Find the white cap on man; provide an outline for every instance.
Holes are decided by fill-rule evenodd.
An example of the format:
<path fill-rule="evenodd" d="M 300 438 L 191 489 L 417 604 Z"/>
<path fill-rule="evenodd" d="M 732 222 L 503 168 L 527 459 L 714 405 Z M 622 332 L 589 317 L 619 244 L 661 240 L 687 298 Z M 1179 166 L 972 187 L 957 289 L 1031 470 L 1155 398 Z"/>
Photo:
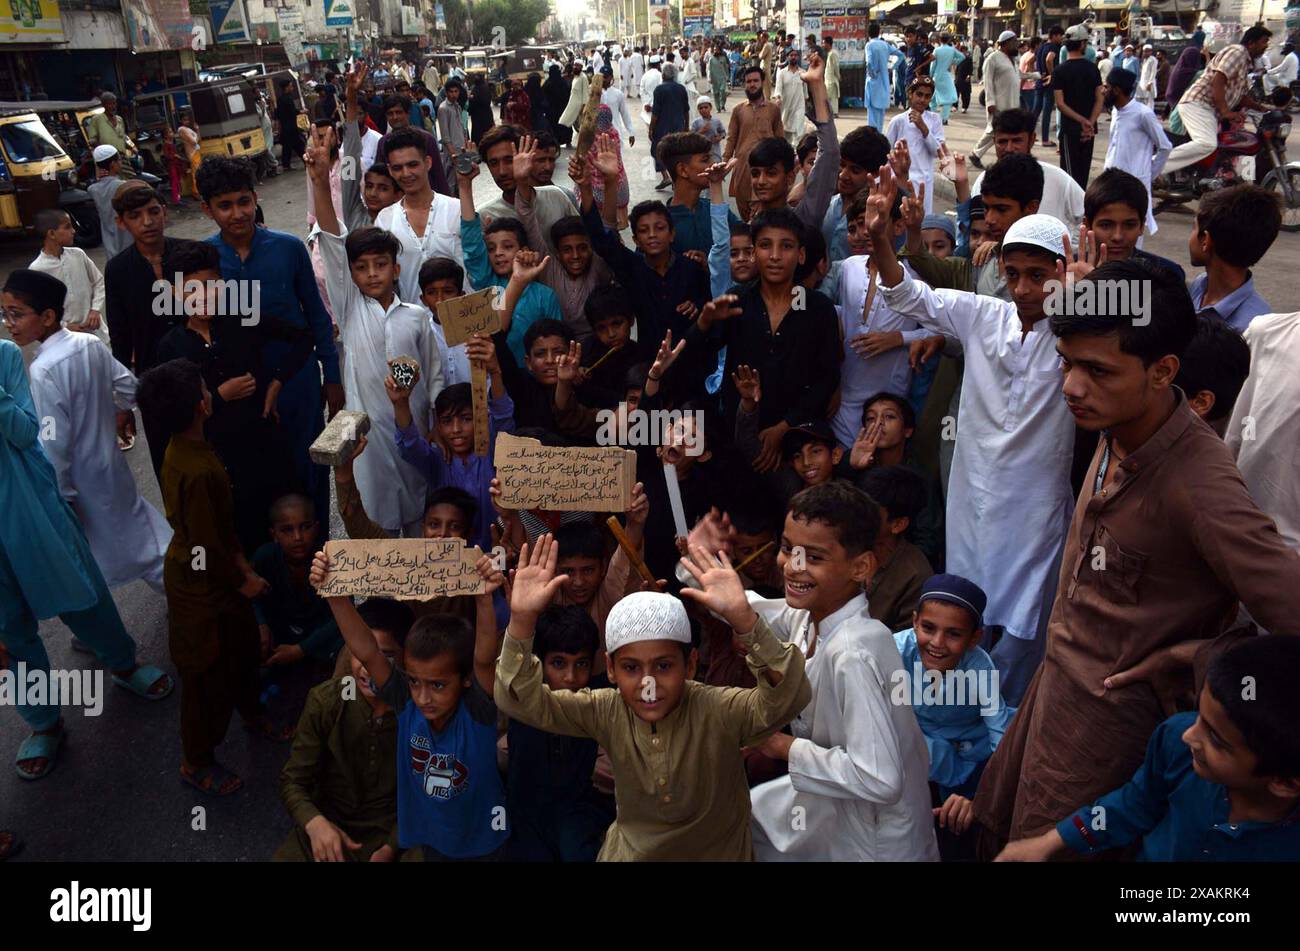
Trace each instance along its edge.
<path fill-rule="evenodd" d="M 1004 30 L 999 36 L 997 40 L 997 45 L 1000 46 L 1011 40 L 1016 40 L 1019 38 L 1017 33 L 1011 30 Z"/>
<path fill-rule="evenodd" d="M 100 164 L 118 155 L 118 151 L 114 146 L 107 144 L 103 144 L 93 148 L 92 157 L 95 164 Z"/>

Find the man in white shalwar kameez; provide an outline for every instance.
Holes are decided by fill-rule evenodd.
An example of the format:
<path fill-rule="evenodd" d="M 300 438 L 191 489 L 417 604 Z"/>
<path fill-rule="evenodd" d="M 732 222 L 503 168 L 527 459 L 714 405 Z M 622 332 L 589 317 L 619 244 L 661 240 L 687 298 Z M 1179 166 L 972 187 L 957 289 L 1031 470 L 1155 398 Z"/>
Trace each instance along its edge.
<path fill-rule="evenodd" d="M 975 582 L 988 593 L 985 627 L 1001 627 L 1004 635 L 991 652 L 1001 672 L 1004 699 L 1016 704 L 1041 658 L 1045 626 L 1055 594 L 1060 555 L 1074 506 L 1070 481 L 1075 425 L 1061 392 L 1061 362 L 1045 315 L 1021 318 L 1017 304 L 969 292 L 932 289 L 904 273 L 887 239 L 876 238 L 875 206 L 869 213 L 882 296 L 894 312 L 914 318 L 923 328 L 960 342 L 965 357 L 956 440 L 946 511 L 947 570 Z M 1064 258 L 1065 228 L 1054 217 L 1033 213 L 1014 222 L 1003 237 L 1002 257 L 1017 246 L 1045 249 Z M 877 225 L 882 235 L 888 227 L 888 215 Z"/>
<path fill-rule="evenodd" d="M 95 336 L 60 328 L 42 341 L 30 368 L 32 398 L 42 423 L 42 445 L 58 477 L 61 493 L 78 515 L 95 558 L 110 588 L 143 579 L 159 593 L 163 592 L 163 559 L 173 533 L 164 516 L 140 496 L 134 477 L 117 441 L 117 414 L 134 409 L 137 380 Z"/>
<path fill-rule="evenodd" d="M 641 79 L 640 86 L 640 97 L 643 103 L 642 117 L 648 126 L 652 122 L 652 116 L 651 108 L 654 91 L 662 81 L 662 76 L 660 68 L 660 63 L 657 57 L 651 57 L 649 68 Z"/>
<path fill-rule="evenodd" d="M 776 79 L 774 99 L 778 101 L 786 137 L 792 146 L 796 146 L 804 133 L 807 124 L 805 94 L 805 83 L 798 62 L 798 50 L 791 54 L 787 65 L 779 70 Z"/>
<path fill-rule="evenodd" d="M 639 47 L 631 55 L 624 58 L 628 65 L 628 74 L 625 90 L 628 97 L 641 98 L 640 87 L 641 81 L 645 71 L 645 58 Z"/>
<path fill-rule="evenodd" d="M 757 861 L 939 861 L 928 782 L 929 760 L 924 737 L 911 706 L 891 701 L 904 666 L 889 629 L 869 615 L 866 596 L 861 593 L 815 626 L 808 611 L 792 609 L 783 599 L 765 600 L 748 591 L 749 602 L 780 640 L 798 644 L 805 653 L 816 644 L 804 667 L 813 692 L 812 702 L 789 725 L 795 738 L 788 751 L 788 774 L 751 789 L 753 847 Z"/>
<path fill-rule="evenodd" d="M 570 86 L 570 96 L 565 109 L 559 118 L 559 124 L 569 127 L 576 133 L 580 117 L 588 99 L 590 88 L 591 77 L 584 71 L 580 71 L 574 77 Z"/>
<path fill-rule="evenodd" d="M 1142 182 L 1148 193 L 1148 205 L 1145 230 L 1154 235 L 1158 229 L 1151 196 L 1152 179 L 1160 174 L 1173 147 L 1160 122 L 1147 104 L 1131 97 L 1135 88 L 1136 78 L 1131 71 L 1113 68 L 1108 78 L 1105 105 L 1114 108 L 1112 125 L 1103 169 L 1117 168 L 1132 174 Z"/>
<path fill-rule="evenodd" d="M 367 449 L 353 463 L 357 488 L 372 520 L 394 535 L 421 537 L 427 487 L 423 473 L 401 459 L 397 448 L 394 409 L 384 384 L 390 372 L 388 361 L 400 357 L 414 358 L 419 364 L 419 378 L 410 396 L 411 416 L 422 437 L 428 437 L 432 423 L 432 403 L 444 384 L 439 349 L 427 309 L 421 303 L 405 303 L 396 286 L 386 307 L 379 299 L 363 294 L 354 281 L 345 246 L 346 230 L 339 224 L 326 190 L 317 186 L 315 208 L 321 254 L 325 267 L 327 293 L 335 314 L 347 358 L 342 367 L 347 409 L 366 413 L 370 421 Z M 314 148 L 308 170 L 324 182 L 329 170 L 320 170 Z"/>

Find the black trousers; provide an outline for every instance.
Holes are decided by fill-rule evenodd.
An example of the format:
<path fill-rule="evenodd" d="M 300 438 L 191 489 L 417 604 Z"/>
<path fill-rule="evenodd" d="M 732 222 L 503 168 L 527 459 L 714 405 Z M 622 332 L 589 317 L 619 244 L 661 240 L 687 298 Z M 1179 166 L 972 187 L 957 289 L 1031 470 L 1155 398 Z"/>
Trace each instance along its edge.
<path fill-rule="evenodd" d="M 969 78 L 957 80 L 956 85 L 957 90 L 963 111 L 967 110 L 970 104 L 972 92 L 971 82 Z"/>
<path fill-rule="evenodd" d="M 282 127 L 281 138 L 281 163 L 284 169 L 290 169 L 292 157 L 296 154 L 300 159 L 305 155 L 305 142 L 302 133 L 295 123 L 286 129 Z"/>
<path fill-rule="evenodd" d="M 1086 191 L 1089 178 L 1095 137 L 1083 141 L 1080 129 L 1068 129 L 1062 124 L 1059 137 L 1060 166 Z"/>

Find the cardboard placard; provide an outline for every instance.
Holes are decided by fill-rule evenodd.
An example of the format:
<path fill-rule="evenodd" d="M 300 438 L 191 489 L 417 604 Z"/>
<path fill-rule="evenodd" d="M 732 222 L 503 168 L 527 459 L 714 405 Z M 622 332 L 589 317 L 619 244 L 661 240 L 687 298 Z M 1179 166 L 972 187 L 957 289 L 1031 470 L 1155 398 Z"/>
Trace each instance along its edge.
<path fill-rule="evenodd" d="M 347 539 L 326 541 L 325 550 L 332 567 L 317 592 L 322 597 L 351 595 L 393 598 L 399 600 L 427 600 L 438 596 L 471 595 L 484 592 L 484 583 L 475 566 L 482 553 L 479 548 L 467 545 L 459 538 L 427 539 Z"/>
<path fill-rule="evenodd" d="M 475 333 L 493 334 L 501 329 L 500 316 L 494 305 L 501 289 L 494 286 L 442 302 L 437 305 L 437 316 L 443 330 L 447 345 L 451 347 L 464 343 Z"/>
<path fill-rule="evenodd" d="M 625 512 L 631 504 L 632 490 L 636 481 L 636 452 L 614 447 L 546 447 L 537 440 L 499 433 L 496 442 L 494 462 L 501 489 L 501 506 L 512 509 L 537 509 L 558 511 Z"/>
<path fill-rule="evenodd" d="M 471 361 L 471 386 L 474 435 L 474 454 L 483 458 L 489 455 L 489 440 L 488 383 L 486 367 L 478 361 Z"/>

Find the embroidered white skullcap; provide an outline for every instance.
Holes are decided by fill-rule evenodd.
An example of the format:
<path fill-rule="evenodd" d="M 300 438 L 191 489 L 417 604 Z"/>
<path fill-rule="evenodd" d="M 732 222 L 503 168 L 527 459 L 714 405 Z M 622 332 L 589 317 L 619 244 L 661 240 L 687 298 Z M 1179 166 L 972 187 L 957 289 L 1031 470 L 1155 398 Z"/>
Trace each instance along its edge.
<path fill-rule="evenodd" d="M 612 654 L 621 647 L 631 643 L 653 640 L 670 640 L 691 644 L 691 632 L 684 606 L 677 598 L 664 593 L 644 591 L 628 595 L 614 605 L 607 618 L 605 637 L 607 651 Z"/>
<path fill-rule="evenodd" d="M 1043 214 L 1032 214 L 1019 219 L 1008 228 L 1002 240 L 1002 248 L 1004 252 L 1009 245 L 1029 245 L 1041 248 L 1056 256 L 1065 258 L 1064 241 L 1066 234 L 1065 226 L 1054 216 Z"/>
<path fill-rule="evenodd" d="M 93 161 L 97 164 L 101 163 L 118 155 L 118 151 L 113 145 L 104 144 L 94 147 L 92 154 Z"/>

